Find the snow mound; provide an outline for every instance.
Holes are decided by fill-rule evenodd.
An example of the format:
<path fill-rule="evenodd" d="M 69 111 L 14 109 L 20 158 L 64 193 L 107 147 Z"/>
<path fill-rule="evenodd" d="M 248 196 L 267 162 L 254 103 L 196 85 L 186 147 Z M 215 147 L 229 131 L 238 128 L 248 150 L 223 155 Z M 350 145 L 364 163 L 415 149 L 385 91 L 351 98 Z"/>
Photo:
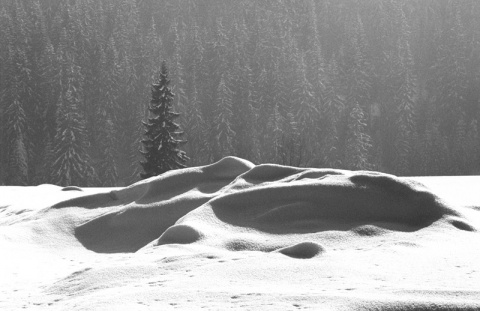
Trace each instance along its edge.
<path fill-rule="evenodd" d="M 335 231 L 352 233 L 349 238 L 381 235 L 388 231 L 411 232 L 422 229 L 447 216 L 457 217 L 449 222 L 456 228 L 463 230 L 475 230 L 460 214 L 446 205 L 433 193 L 420 183 L 401 179 L 391 175 L 365 171 L 354 172 L 342 170 L 299 168 L 268 164 L 256 166 L 249 162 L 235 157 L 229 157 L 207 166 L 171 171 L 165 174 L 142 181 L 124 189 L 72 199 L 55 205 L 56 209 L 71 206 L 87 208 L 106 208 L 105 212 L 75 228 L 75 237 L 87 248 L 99 253 L 134 252 L 146 246 L 198 243 L 231 250 L 279 251 L 284 254 L 299 249 L 308 254 L 321 254 L 324 250 L 325 238 Z M 293 257 L 303 258 L 310 257 L 301 254 Z M 306 246 L 292 247 L 297 244 Z"/>

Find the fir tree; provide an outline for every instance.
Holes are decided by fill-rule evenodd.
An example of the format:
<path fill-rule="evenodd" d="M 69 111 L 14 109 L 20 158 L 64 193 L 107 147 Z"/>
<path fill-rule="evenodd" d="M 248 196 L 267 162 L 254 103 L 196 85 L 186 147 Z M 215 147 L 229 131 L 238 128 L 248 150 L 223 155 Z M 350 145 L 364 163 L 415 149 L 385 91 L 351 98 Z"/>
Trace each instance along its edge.
<path fill-rule="evenodd" d="M 67 186 L 71 185 L 86 186 L 91 186 L 97 181 L 96 174 L 91 165 L 90 157 L 87 151 L 88 142 L 86 134 L 85 120 L 79 108 L 83 103 L 82 90 L 83 78 L 80 71 L 80 67 L 76 65 L 72 55 L 64 50 L 59 50 L 58 55 L 60 66 L 58 83 L 59 82 L 60 93 L 57 101 L 56 116 L 56 133 L 52 145 L 52 150 L 47 152 L 53 157 L 50 169 L 50 182 L 58 185 Z M 67 33 L 63 31 L 64 36 Z"/>
<path fill-rule="evenodd" d="M 346 106 L 343 98 L 338 95 L 338 78 L 339 74 L 335 57 L 334 55 L 328 66 L 328 72 L 331 79 L 325 84 L 325 88 L 323 102 L 323 111 L 325 122 L 325 127 L 322 146 L 324 159 L 323 160 L 325 166 L 335 168 L 341 167 L 342 163 L 339 147 L 340 137 L 339 128 L 341 125 L 341 120 Z"/>
<path fill-rule="evenodd" d="M 348 120 L 348 135 L 346 143 L 345 160 L 344 164 L 348 169 L 357 170 L 366 170 L 370 169 L 369 157 L 371 146 L 371 139 L 365 130 L 366 125 L 364 120 L 365 118 L 363 110 L 357 102 L 351 109 Z"/>
<path fill-rule="evenodd" d="M 189 159 L 184 151 L 177 148 L 186 142 L 176 138 L 183 134 L 178 124 L 172 121 L 180 115 L 173 110 L 172 103 L 174 95 L 169 86 L 170 82 L 166 62 L 163 61 L 161 67 L 159 78 L 152 86 L 152 98 L 148 109 L 153 116 L 148 118 L 148 122 L 143 122 L 146 129 L 145 133 L 145 137 L 142 141 L 144 149 L 140 152 L 145 156 L 146 160 L 141 162 L 144 172 L 139 175 L 144 179 L 161 174 L 169 170 L 187 167 L 184 163 Z"/>
<path fill-rule="evenodd" d="M 451 174 L 458 175 L 463 175 L 468 174 L 467 163 L 468 156 L 466 146 L 467 148 L 467 125 L 463 114 L 458 121 L 456 128 L 453 145 L 450 149 L 453 156 L 456 160 L 451 162 Z"/>
<path fill-rule="evenodd" d="M 318 125 L 320 117 L 318 108 L 319 104 L 318 97 L 315 96 L 315 91 L 312 85 L 307 78 L 306 73 L 307 69 L 305 63 L 303 55 L 300 55 L 298 62 L 298 67 L 296 71 L 296 80 L 293 82 L 294 86 L 293 93 L 296 95 L 293 101 L 295 112 L 295 118 L 297 125 L 298 135 L 302 137 L 305 143 L 305 147 L 307 152 L 306 159 L 313 159 L 317 153 L 318 147 L 317 137 L 318 131 Z"/>
<path fill-rule="evenodd" d="M 187 149 L 192 159 L 191 165 L 198 165 L 202 164 L 202 152 L 204 155 L 204 145 L 201 138 L 205 135 L 205 125 L 202 114 L 200 108 L 201 103 L 199 100 L 199 96 L 198 91 L 196 85 L 196 74 L 195 69 L 192 73 L 192 90 L 190 95 L 188 98 L 188 104 L 187 109 L 185 115 L 185 130 L 187 138 L 189 142 Z"/>
<path fill-rule="evenodd" d="M 214 131 L 215 139 L 216 143 L 214 149 L 214 160 L 216 161 L 223 157 L 228 156 L 233 154 L 233 140 L 235 136 L 235 133 L 232 129 L 231 121 L 233 116 L 232 109 L 232 91 L 228 88 L 226 79 L 222 76 L 218 87 L 214 122 L 215 126 Z"/>
<path fill-rule="evenodd" d="M 22 105 L 18 100 L 14 100 L 12 104 L 7 108 L 6 112 L 10 127 L 8 129 L 9 138 L 7 151 L 8 149 L 8 168 L 7 183 L 13 185 L 25 185 L 28 183 L 27 170 L 28 172 L 27 150 L 25 144 L 24 134 L 25 130 L 25 114 Z"/>
<path fill-rule="evenodd" d="M 394 139 L 395 160 L 394 167 L 394 172 L 398 175 L 405 175 L 409 174 L 411 156 L 413 149 L 413 140 L 415 136 L 415 116 L 416 78 L 413 72 L 413 63 L 408 42 L 404 41 L 402 48 L 402 54 L 399 63 L 399 69 L 396 86 L 396 91 L 394 95 L 394 102 L 396 107 L 395 116 L 395 122 L 396 136 Z"/>
<path fill-rule="evenodd" d="M 116 152 L 117 144 L 115 140 L 115 133 L 114 124 L 111 119 L 107 118 L 104 127 L 101 132 L 101 139 L 103 144 L 103 158 L 100 163 L 99 174 L 102 178 L 101 182 L 103 186 L 109 187 L 114 186 L 117 184 L 118 177 Z"/>

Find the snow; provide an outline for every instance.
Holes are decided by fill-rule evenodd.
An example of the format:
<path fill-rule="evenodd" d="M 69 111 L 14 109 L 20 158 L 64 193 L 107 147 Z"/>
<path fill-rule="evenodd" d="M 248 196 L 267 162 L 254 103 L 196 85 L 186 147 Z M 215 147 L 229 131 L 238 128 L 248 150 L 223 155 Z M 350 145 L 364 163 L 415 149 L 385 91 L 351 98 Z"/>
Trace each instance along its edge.
<path fill-rule="evenodd" d="M 0 309 L 97 310 L 194 310 L 203 308 L 209 310 L 295 310 L 299 309 L 324 310 L 392 309 L 399 310 L 474 310 L 480 308 L 480 197 L 477 192 L 480 181 L 479 176 L 399 178 L 380 173 L 300 168 L 266 164 L 257 166 L 240 158 L 228 157 L 212 165 L 171 171 L 123 188 L 63 188 L 51 185 L 32 187 L 0 187 Z"/>

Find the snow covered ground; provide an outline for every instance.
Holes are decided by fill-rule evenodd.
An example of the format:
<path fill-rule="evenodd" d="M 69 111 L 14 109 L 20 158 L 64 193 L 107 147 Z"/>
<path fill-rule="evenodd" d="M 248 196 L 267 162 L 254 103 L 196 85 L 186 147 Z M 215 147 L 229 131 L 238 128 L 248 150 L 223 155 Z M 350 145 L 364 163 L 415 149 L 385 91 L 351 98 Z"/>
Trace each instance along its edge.
<path fill-rule="evenodd" d="M 230 310 L 320 310 L 480 310 L 480 177 L 428 177 L 400 178 L 380 173 L 298 168 L 273 165 L 256 165 L 241 159 L 229 157 L 211 165 L 168 172 L 124 188 L 64 188 L 48 185 L 33 187 L 0 187 L 0 310 L 32 309 L 65 310 Z"/>

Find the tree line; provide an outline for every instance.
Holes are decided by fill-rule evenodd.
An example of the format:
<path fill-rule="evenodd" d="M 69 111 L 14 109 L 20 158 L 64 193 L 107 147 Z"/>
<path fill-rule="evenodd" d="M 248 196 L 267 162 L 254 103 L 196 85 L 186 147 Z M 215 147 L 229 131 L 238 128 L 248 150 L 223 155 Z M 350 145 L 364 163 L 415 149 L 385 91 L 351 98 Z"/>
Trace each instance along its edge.
<path fill-rule="evenodd" d="M 61 185 L 100 186 L 126 185 L 139 180 L 142 156 L 139 151 L 144 130 L 142 120 L 147 120 L 153 78 L 159 71 L 162 60 L 166 58 L 174 94 L 174 107 L 180 114 L 178 121 L 188 141 L 183 147 L 189 157 L 188 166 L 208 164 L 228 155 L 235 155 L 257 163 L 274 163 L 299 166 L 376 170 L 401 175 L 463 175 L 480 173 L 480 138 L 478 133 L 480 80 L 480 2 L 472 0 L 77 0 L 5 0 L 0 3 L 0 184 L 23 185 L 50 183 Z"/>

